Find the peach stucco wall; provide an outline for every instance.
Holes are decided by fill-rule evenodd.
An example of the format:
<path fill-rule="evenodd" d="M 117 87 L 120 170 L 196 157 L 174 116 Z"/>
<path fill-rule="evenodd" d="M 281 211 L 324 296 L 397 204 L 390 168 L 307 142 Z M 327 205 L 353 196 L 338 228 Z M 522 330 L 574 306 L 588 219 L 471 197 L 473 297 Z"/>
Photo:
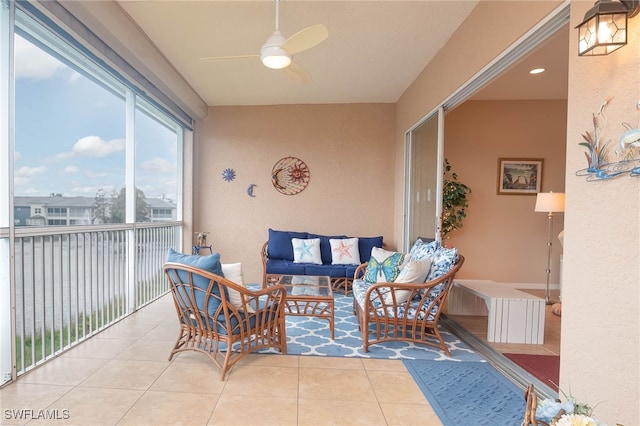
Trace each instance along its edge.
<path fill-rule="evenodd" d="M 542 191 L 564 192 L 566 120 L 566 100 L 550 100 L 545 101 L 468 101 L 453 110 L 445 116 L 445 154 L 461 181 L 472 189 L 463 228 L 450 234 L 447 244 L 457 247 L 465 255 L 466 261 L 459 277 L 511 283 L 546 283 L 548 221 L 547 214 L 534 212 L 536 197 L 531 195 L 497 195 L 498 158 L 543 158 Z M 554 231 L 551 283 L 559 283 L 560 243 L 555 237 L 563 228 L 563 214 L 556 214 L 554 218 Z"/>
<path fill-rule="evenodd" d="M 569 65 L 569 89 L 567 139 L 567 158 L 565 231 L 561 365 L 560 386 L 581 399 L 598 404 L 595 415 L 609 424 L 640 425 L 640 179 L 626 175 L 608 181 L 586 182 L 585 178 L 576 176 L 574 171 L 586 168 L 585 148 L 578 145 L 582 133 L 592 129 L 592 116 L 606 98 L 612 99 L 606 108 L 607 124 L 602 140 L 612 140 L 615 145 L 624 131 L 623 121 L 637 128 L 640 118 L 637 104 L 640 99 L 640 15 L 629 20 L 628 45 L 607 56 L 597 57 L 577 57 L 577 37 L 571 37 Z M 578 25 L 592 2 L 571 2 L 571 27 Z M 617 156 L 610 150 L 609 160 L 614 161 Z"/>
<path fill-rule="evenodd" d="M 351 236 L 383 236 L 386 240 L 392 238 L 393 228 L 394 153 L 393 144 L 395 109 L 394 104 L 351 104 L 347 105 L 293 105 L 271 106 L 215 107 L 209 108 L 209 116 L 198 128 L 198 142 L 195 147 L 194 188 L 195 194 L 194 229 L 211 232 L 210 240 L 221 255 L 223 263 L 242 262 L 246 281 L 259 282 L 263 271 L 258 252 L 268 236 L 268 229 L 304 231 L 322 234 L 345 234 Z M 277 160 L 289 156 L 299 157 L 309 166 L 311 179 L 308 187 L 298 195 L 286 196 L 275 190 L 271 182 L 271 171 Z M 236 179 L 231 182 L 222 180 L 222 171 L 227 168 L 235 169 Z M 246 191 L 248 184 L 256 184 L 253 197 L 249 197 Z"/>

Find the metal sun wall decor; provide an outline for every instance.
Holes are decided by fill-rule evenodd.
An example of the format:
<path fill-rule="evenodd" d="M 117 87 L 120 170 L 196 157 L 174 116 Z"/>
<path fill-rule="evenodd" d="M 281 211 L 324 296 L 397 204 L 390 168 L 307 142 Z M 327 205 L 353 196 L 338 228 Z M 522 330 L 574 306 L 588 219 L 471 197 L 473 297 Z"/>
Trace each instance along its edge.
<path fill-rule="evenodd" d="M 227 182 L 230 182 L 234 180 L 236 176 L 236 172 L 232 169 L 230 168 L 226 168 L 228 169 L 223 170 L 222 175 L 223 179 Z"/>
<path fill-rule="evenodd" d="M 621 136 L 614 152 L 619 160 L 609 161 L 608 156 L 611 139 L 603 143 L 603 135 L 607 122 L 605 110 L 611 99 L 603 101 L 598 112 L 593 114 L 593 131 L 587 131 L 582 135 L 584 142 L 578 143 L 589 151 L 584 153 L 588 163 L 588 167 L 577 171 L 576 176 L 586 176 L 587 181 L 607 180 L 616 177 L 627 174 L 634 177 L 640 175 L 640 124 L 634 127 L 627 123 L 621 123 L 626 130 Z M 636 104 L 636 111 L 640 114 L 640 100 Z"/>
<path fill-rule="evenodd" d="M 276 190 L 285 195 L 294 195 L 299 193 L 306 188 L 310 180 L 310 172 L 308 167 L 305 162 L 295 157 L 289 156 L 281 159 L 274 164 L 271 176 L 273 186 Z"/>

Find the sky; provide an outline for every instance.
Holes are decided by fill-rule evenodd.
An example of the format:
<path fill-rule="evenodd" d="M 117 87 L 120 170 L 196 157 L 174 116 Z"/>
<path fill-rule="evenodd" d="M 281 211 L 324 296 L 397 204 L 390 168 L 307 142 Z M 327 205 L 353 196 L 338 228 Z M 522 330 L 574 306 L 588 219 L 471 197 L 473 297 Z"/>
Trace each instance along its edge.
<path fill-rule="evenodd" d="M 125 103 L 122 97 L 115 95 L 16 34 L 15 41 L 15 132 L 14 183 L 16 196 L 61 194 L 65 196 L 94 196 L 101 188 L 107 195 L 125 186 Z M 141 112 L 136 112 L 136 185 L 148 197 L 165 197 L 175 200 L 177 191 L 176 182 L 177 170 L 176 166 L 177 150 L 176 134 Z"/>

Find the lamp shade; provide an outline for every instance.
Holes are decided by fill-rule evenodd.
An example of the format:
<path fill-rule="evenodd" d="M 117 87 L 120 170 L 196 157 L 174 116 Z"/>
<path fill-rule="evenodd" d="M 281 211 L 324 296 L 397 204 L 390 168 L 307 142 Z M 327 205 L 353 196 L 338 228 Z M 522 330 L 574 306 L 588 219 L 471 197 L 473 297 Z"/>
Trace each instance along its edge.
<path fill-rule="evenodd" d="M 535 209 L 536 212 L 545 212 L 549 213 L 556 212 L 564 212 L 565 204 L 565 193 L 553 193 L 555 192 L 542 193 L 542 192 L 537 194 Z"/>

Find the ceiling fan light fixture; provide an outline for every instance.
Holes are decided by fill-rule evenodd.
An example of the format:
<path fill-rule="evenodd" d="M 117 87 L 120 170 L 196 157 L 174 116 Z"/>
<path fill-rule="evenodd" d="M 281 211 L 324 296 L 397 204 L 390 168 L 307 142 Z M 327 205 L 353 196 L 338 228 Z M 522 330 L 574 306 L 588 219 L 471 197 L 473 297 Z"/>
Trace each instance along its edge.
<path fill-rule="evenodd" d="M 267 52 L 267 50 L 277 50 L 273 48 L 263 49 L 261 56 L 261 60 L 264 65 L 269 68 L 274 69 L 282 69 L 288 67 L 292 61 L 291 56 L 287 52 L 280 48 L 276 48 L 279 51 Z"/>
<path fill-rule="evenodd" d="M 285 40 L 279 30 L 276 30 L 263 45 L 261 49 L 261 55 L 260 55 L 262 63 L 267 67 L 273 69 L 281 69 L 285 68 L 291 64 L 292 58 L 291 54 L 281 47 Z"/>

